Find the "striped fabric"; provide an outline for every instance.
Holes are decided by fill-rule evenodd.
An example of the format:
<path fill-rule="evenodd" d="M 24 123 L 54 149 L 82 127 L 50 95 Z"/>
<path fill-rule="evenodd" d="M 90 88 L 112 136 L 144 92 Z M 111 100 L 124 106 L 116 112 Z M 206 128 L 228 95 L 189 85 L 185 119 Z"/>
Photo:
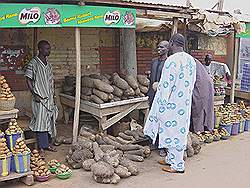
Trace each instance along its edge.
<path fill-rule="evenodd" d="M 8 176 L 10 172 L 11 158 L 12 157 L 8 157 L 4 159 L 0 159 L 0 176 Z"/>
<path fill-rule="evenodd" d="M 30 153 L 25 155 L 20 154 L 14 155 L 15 171 L 18 173 L 24 173 L 30 171 Z"/>
<path fill-rule="evenodd" d="M 26 71 L 25 76 L 31 79 L 33 84 L 34 92 L 45 99 L 40 103 L 35 102 L 34 97 L 32 100 L 32 109 L 33 115 L 29 126 L 32 131 L 37 132 L 44 132 L 48 131 L 51 135 L 53 138 L 56 134 L 55 123 L 58 113 L 58 109 L 54 103 L 53 95 L 54 97 L 54 85 L 52 67 L 49 63 L 46 65 L 37 57 L 35 57 L 29 64 L 27 67 Z"/>

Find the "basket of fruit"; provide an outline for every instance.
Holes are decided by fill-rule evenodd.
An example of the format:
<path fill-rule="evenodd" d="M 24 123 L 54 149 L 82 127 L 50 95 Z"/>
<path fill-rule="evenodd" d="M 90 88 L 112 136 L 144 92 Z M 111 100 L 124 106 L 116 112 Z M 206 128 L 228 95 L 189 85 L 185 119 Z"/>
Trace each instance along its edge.
<path fill-rule="evenodd" d="M 11 157 L 12 155 L 10 151 L 7 146 L 6 141 L 6 139 L 5 138 L 1 138 L 0 141 L 0 176 L 8 176 L 10 172 L 11 161 Z"/>
<path fill-rule="evenodd" d="M 50 172 L 46 166 L 46 164 L 44 160 L 43 160 L 39 154 L 39 152 L 37 150 L 33 150 L 31 154 L 31 162 L 30 167 L 33 172 L 36 179 L 37 180 L 35 181 L 44 182 L 48 180 L 51 173 Z"/>
<path fill-rule="evenodd" d="M 55 173 L 56 173 L 57 178 L 62 179 L 67 179 L 71 177 L 72 175 L 72 170 L 70 168 L 63 164 L 62 163 L 58 169 L 57 169 Z"/>
<path fill-rule="evenodd" d="M 54 159 L 48 162 L 49 169 L 51 173 L 55 173 L 58 167 L 60 167 L 61 164 L 60 164 L 58 160 Z"/>
<path fill-rule="evenodd" d="M 16 100 L 10 89 L 8 84 L 6 82 L 6 78 L 5 80 L 4 76 L 0 76 L 0 110 L 7 111 L 14 109 Z"/>
<path fill-rule="evenodd" d="M 5 132 L 8 146 L 11 151 L 15 150 L 14 149 L 15 143 L 16 145 L 16 140 L 20 138 L 23 132 L 21 128 L 19 127 L 17 122 L 16 119 L 11 119 L 11 122 L 10 120 L 8 128 Z"/>
<path fill-rule="evenodd" d="M 24 173 L 30 171 L 30 150 L 26 145 L 24 141 L 24 139 L 20 138 L 16 140 L 16 144 L 14 149 L 13 152 L 15 168 L 15 171 L 18 173 Z"/>

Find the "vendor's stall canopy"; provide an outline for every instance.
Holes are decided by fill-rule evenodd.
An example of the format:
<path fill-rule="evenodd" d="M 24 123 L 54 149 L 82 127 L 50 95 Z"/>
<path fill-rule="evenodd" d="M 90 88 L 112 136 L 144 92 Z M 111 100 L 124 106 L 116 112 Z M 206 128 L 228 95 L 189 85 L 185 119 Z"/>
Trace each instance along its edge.
<path fill-rule="evenodd" d="M 90 6 L 68 5 L 64 4 L 60 5 L 56 4 L 31 4 L 13 3 L 9 4 L 5 3 L 0 3 L 0 28 L 19 28 L 42 27 L 96 27 L 119 28 L 135 28 L 136 18 L 136 10 L 129 8 L 124 8 L 101 6 Z"/>
<path fill-rule="evenodd" d="M 170 21 L 166 21 L 154 19 L 141 18 L 137 18 L 136 21 L 136 31 L 139 32 L 149 32 L 164 31 L 172 28 L 172 22 Z"/>
<path fill-rule="evenodd" d="M 240 22 L 237 18 L 232 15 L 228 13 L 219 14 L 218 12 L 211 12 L 203 10 L 200 10 L 199 12 L 193 15 L 192 14 L 192 19 L 189 20 L 188 29 L 191 30 L 204 33 L 209 35 L 210 36 L 223 36 L 229 34 L 235 30 L 237 34 L 238 33 L 245 31 L 245 24 Z"/>

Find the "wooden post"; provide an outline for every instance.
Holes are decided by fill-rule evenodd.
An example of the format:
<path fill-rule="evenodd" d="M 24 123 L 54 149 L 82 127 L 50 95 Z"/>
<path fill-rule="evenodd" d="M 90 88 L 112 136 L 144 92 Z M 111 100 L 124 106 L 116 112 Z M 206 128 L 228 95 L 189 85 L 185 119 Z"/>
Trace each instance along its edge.
<path fill-rule="evenodd" d="M 37 36 L 38 32 L 37 34 L 37 28 L 34 28 L 33 31 L 33 55 L 32 53 L 33 57 L 36 56 L 37 50 Z"/>
<path fill-rule="evenodd" d="M 232 84 L 231 89 L 230 102 L 232 103 L 234 102 L 235 92 L 235 84 L 237 72 L 238 61 L 239 53 L 239 48 L 240 38 L 235 38 L 234 58 L 233 67 L 232 76 L 233 74 L 232 79 Z"/>
<path fill-rule="evenodd" d="M 76 57 L 76 86 L 75 103 L 74 119 L 73 126 L 73 143 L 77 142 L 78 131 L 79 119 L 80 101 L 81 83 L 81 55 L 80 38 L 80 28 L 75 28 L 75 33 Z"/>
<path fill-rule="evenodd" d="M 121 38 L 123 46 L 120 46 L 120 48 L 123 52 L 119 53 L 123 56 L 119 58 L 123 58 L 122 65 L 123 63 L 122 67 L 119 68 L 121 69 L 125 69 L 126 73 L 130 75 L 136 76 L 137 74 L 137 65 L 136 46 L 136 36 L 135 29 L 123 29 L 121 34 Z"/>
<path fill-rule="evenodd" d="M 122 27 L 120 30 L 120 36 L 119 41 L 120 39 L 119 43 L 120 41 L 120 47 L 119 45 L 120 49 L 120 62 L 119 66 L 120 70 L 124 69 L 125 68 L 124 65 L 124 39 L 123 41 L 124 37 L 124 30 Z"/>
<path fill-rule="evenodd" d="M 173 25 L 172 32 L 172 36 L 177 33 L 178 29 L 178 18 L 173 18 Z"/>
<path fill-rule="evenodd" d="M 222 11 L 223 9 L 224 4 L 224 0 L 218 0 L 218 5 L 217 9 L 218 11 Z"/>

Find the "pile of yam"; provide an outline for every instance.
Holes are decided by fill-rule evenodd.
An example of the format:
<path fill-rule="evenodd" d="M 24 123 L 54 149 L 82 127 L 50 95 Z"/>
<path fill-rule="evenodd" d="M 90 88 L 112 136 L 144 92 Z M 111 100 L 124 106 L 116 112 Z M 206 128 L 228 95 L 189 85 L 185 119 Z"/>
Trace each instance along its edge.
<path fill-rule="evenodd" d="M 97 134 L 93 134 L 81 128 L 78 138 L 77 142 L 73 144 L 68 153 L 66 159 L 69 164 L 74 168 L 82 168 L 86 171 L 91 172 L 94 180 L 99 183 L 108 184 L 115 184 L 119 183 L 122 178 L 126 178 L 131 176 L 135 176 L 139 174 L 139 171 L 136 162 L 143 162 L 146 158 L 150 156 L 151 152 L 148 146 L 143 146 L 135 144 L 132 144 L 132 142 L 141 138 L 144 137 L 141 130 L 131 131 L 129 130 L 124 133 L 120 133 L 118 137 L 114 137 L 110 135 L 106 135 L 101 133 Z"/>
<path fill-rule="evenodd" d="M 130 75 L 124 75 L 122 78 L 118 73 L 114 73 L 111 75 L 106 74 L 100 75 L 94 74 L 82 76 L 81 83 L 81 99 L 94 102 L 94 103 L 101 104 L 109 102 L 114 102 L 122 100 L 131 99 L 138 97 L 143 97 L 147 95 L 148 89 L 149 81 L 146 75 L 139 75 L 135 78 L 134 76 Z"/>

